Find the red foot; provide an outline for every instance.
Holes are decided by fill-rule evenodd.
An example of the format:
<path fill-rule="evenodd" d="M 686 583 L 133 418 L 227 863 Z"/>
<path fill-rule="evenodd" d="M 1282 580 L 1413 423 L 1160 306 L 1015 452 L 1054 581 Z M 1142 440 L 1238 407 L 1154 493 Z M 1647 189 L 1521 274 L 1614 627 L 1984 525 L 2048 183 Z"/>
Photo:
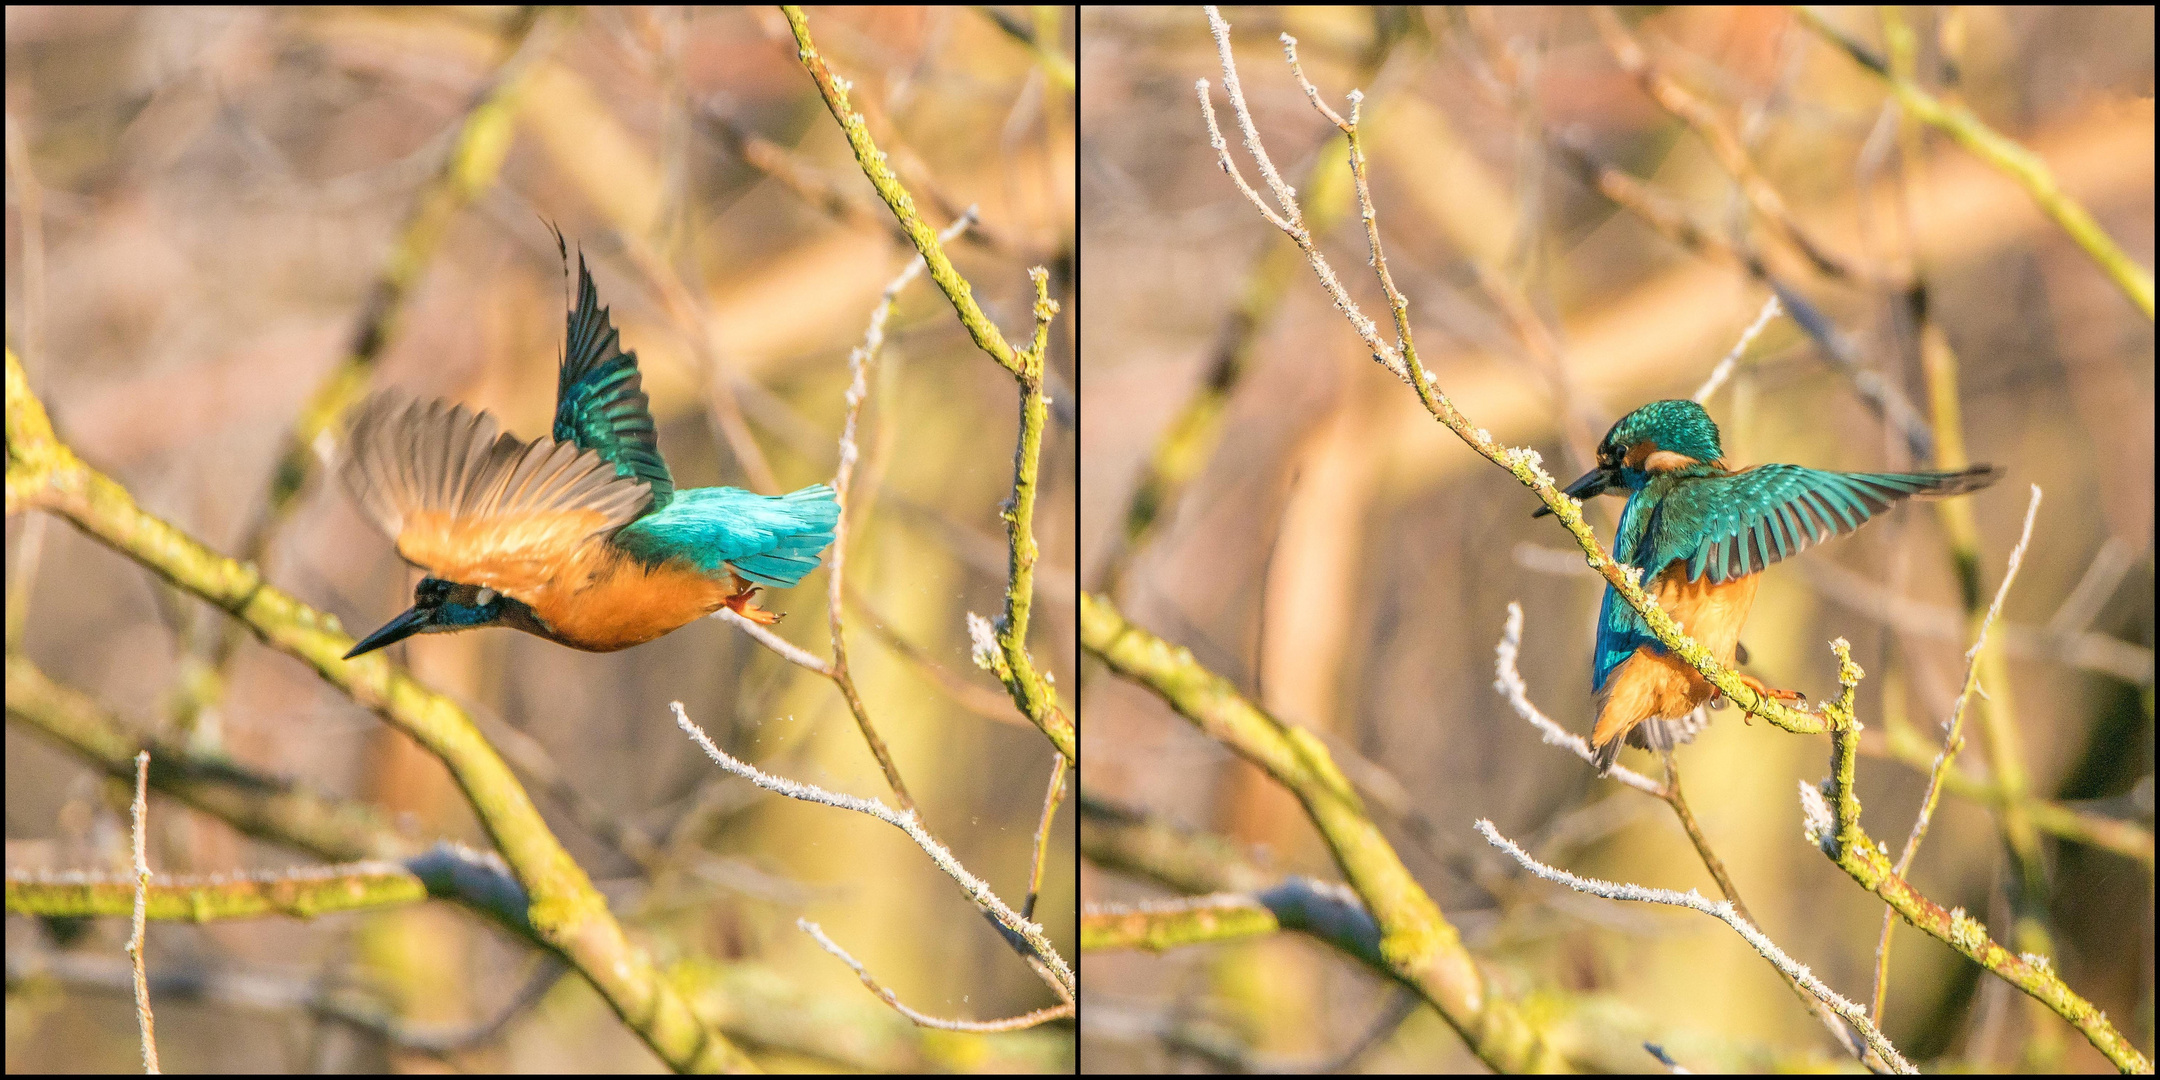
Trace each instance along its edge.
<path fill-rule="evenodd" d="M 1754 677 L 1742 673 L 1738 676 L 1749 687 L 1765 697 L 1780 701 L 1806 701 L 1806 696 L 1801 692 L 1770 687 Z"/>
<path fill-rule="evenodd" d="M 771 612 L 757 606 L 754 602 L 754 597 L 759 587 L 745 581 L 738 576 L 731 576 L 736 592 L 724 601 L 724 606 L 758 625 L 770 626 L 780 621 L 784 613 Z"/>

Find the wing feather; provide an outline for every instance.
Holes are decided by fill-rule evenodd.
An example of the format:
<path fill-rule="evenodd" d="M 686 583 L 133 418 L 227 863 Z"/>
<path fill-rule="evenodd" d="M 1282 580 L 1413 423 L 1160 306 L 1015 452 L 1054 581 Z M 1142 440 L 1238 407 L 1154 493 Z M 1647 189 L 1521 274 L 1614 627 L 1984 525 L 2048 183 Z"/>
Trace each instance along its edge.
<path fill-rule="evenodd" d="M 1674 560 L 1685 560 L 1690 581 L 1707 573 L 1716 584 L 1754 573 L 1815 545 L 1851 532 L 1906 498 L 1959 494 L 1985 486 L 2000 475 L 2000 470 L 1985 465 L 1954 473 L 1838 473 L 1775 463 L 1724 476 L 1700 478 L 1677 486 L 1662 501 L 1648 560 L 1636 563 L 1652 576 Z"/>
<path fill-rule="evenodd" d="M 607 536 L 641 514 L 650 501 L 650 490 L 641 481 L 618 476 L 613 465 L 596 453 L 546 439 L 527 443 L 502 432 L 492 415 L 440 401 L 416 403 L 385 393 L 364 404 L 354 420 L 342 476 L 350 489 L 407 561 L 447 580 L 492 587 L 521 599 L 545 582 L 580 545 Z"/>

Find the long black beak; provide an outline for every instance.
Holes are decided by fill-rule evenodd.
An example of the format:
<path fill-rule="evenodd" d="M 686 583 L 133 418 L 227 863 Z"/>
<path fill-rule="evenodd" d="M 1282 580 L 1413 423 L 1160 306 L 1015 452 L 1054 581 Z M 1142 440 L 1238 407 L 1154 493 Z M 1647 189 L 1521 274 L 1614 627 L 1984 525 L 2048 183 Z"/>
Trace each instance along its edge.
<path fill-rule="evenodd" d="M 426 629 L 432 620 L 428 614 L 417 607 L 407 610 L 356 644 L 343 658 L 348 660 L 385 647 Z"/>
<path fill-rule="evenodd" d="M 1563 493 L 1580 500 L 1586 500 L 1604 492 L 1619 481 L 1616 471 L 1600 466 L 1580 477 L 1563 489 Z M 1551 511 L 1548 507 L 1541 505 L 1532 514 L 1533 518 L 1549 515 Z"/>

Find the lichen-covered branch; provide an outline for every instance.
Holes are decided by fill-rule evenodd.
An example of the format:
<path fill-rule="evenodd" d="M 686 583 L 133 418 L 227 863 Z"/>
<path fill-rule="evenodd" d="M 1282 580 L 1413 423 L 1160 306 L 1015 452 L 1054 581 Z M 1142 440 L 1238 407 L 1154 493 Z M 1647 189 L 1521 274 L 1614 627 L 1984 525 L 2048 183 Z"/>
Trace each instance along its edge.
<path fill-rule="evenodd" d="M 1382 957 L 1379 929 L 1355 892 L 1341 885 L 1293 876 L 1272 887 L 1247 894 L 1222 893 L 1127 905 L 1091 905 L 1082 912 L 1082 951 L 1136 948 L 1159 952 L 1171 948 L 1260 937 L 1283 931 L 1302 932 L 1392 978 L 1399 978 Z"/>
<path fill-rule="evenodd" d="M 1851 659 L 1849 643 L 1840 637 L 1831 643 L 1839 665 L 1840 696 L 1823 708 L 1833 718 L 1831 774 L 1821 787 L 1803 781 L 1800 785 L 1805 835 L 1863 887 L 1876 894 L 1909 923 L 1991 971 L 2067 1020 L 2123 1072 L 2151 1072 L 2151 1063 L 2097 1008 L 2066 985 L 2045 955 L 2011 952 L 1990 939 L 1985 926 L 1959 908 L 1943 909 L 1898 874 L 1885 847 L 1867 835 L 1860 821 L 1861 807 L 1855 784 L 1860 728 L 1853 713 L 1856 688 L 1864 673 Z"/>
<path fill-rule="evenodd" d="M 1042 440 L 1048 417 L 1045 371 L 1050 325 L 1059 308 L 1048 294 L 1048 272 L 1038 267 L 1029 272 L 1035 291 L 1033 339 L 1026 349 L 1015 349 L 973 298 L 971 284 L 954 268 L 935 230 L 918 213 L 913 199 L 875 143 L 861 114 L 850 105 L 847 82 L 835 75 L 817 49 L 800 6 L 782 5 L 798 46 L 798 56 L 845 134 L 860 166 L 925 261 L 933 280 L 946 295 L 975 344 L 1016 378 L 1020 392 L 1020 433 L 1016 451 L 1013 493 L 1002 514 L 1009 534 L 1009 569 L 1004 612 L 995 629 L 996 657 L 977 657 L 1005 684 L 1016 704 L 1070 762 L 1078 763 L 1077 734 L 1048 677 L 1037 668 L 1026 644 L 1033 597 L 1033 571 L 1039 552 L 1032 530 Z"/>
<path fill-rule="evenodd" d="M 1490 987 L 1454 927 L 1402 863 L 1323 744 L 1310 733 L 1268 715 L 1182 649 L 1129 622 L 1106 599 L 1084 594 L 1081 603 L 1081 646 L 1120 675 L 1150 689 L 1209 736 L 1252 762 L 1297 796 L 1324 839 L 1350 887 L 1356 891 L 1381 931 L 1379 951 L 1388 973 L 1410 985 L 1435 1006 L 1481 1059 L 1500 1072 L 1564 1068 L 1565 1062 L 1527 1011 Z"/>

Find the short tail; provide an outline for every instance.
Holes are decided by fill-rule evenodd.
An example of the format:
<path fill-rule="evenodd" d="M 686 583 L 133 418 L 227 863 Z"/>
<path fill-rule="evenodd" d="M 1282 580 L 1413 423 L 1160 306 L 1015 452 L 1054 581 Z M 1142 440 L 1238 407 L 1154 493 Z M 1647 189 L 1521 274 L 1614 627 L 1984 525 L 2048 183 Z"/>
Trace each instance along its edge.
<path fill-rule="evenodd" d="M 777 497 L 768 497 L 774 509 L 785 515 L 792 531 L 779 537 L 773 546 L 762 552 L 732 560 L 731 564 L 740 575 L 757 584 L 773 587 L 792 587 L 819 565 L 823 550 L 833 542 L 839 511 L 833 489 L 824 484 L 817 484 Z"/>
<path fill-rule="evenodd" d="M 1618 755 L 1625 739 L 1616 737 L 1604 743 L 1593 747 L 1593 760 L 1598 776 L 1605 776 L 1615 767 Z"/>

